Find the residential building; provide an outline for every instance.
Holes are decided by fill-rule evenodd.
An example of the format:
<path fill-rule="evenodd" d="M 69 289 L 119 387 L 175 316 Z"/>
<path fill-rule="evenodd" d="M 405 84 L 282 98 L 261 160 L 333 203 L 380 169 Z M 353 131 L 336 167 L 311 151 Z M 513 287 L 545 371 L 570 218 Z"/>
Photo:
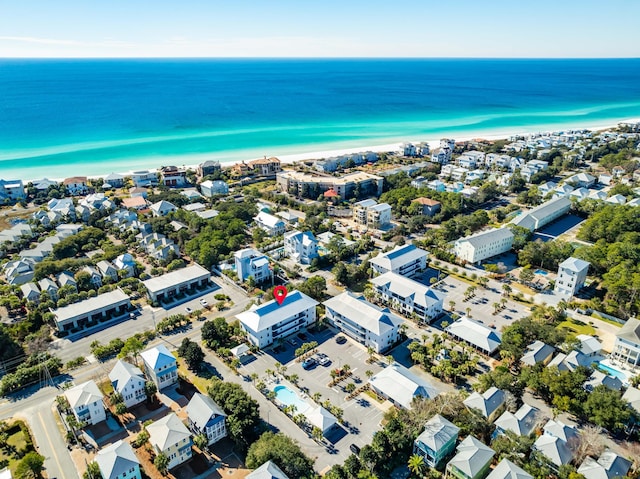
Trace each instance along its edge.
<path fill-rule="evenodd" d="M 63 184 L 68 194 L 73 195 L 73 196 L 86 194 L 88 191 L 87 181 L 87 177 L 83 176 L 77 176 L 64 179 Z"/>
<path fill-rule="evenodd" d="M 640 362 L 640 320 L 635 318 L 629 318 L 625 324 L 617 332 L 612 354 L 613 358 L 624 363 L 636 367 Z"/>
<path fill-rule="evenodd" d="M 144 196 L 134 196 L 129 198 L 123 198 L 121 204 L 123 208 L 137 210 L 135 211 L 140 211 L 145 209 L 148 207 L 148 203 Z"/>
<path fill-rule="evenodd" d="M 111 262 L 104 260 L 97 262 L 96 266 L 102 276 L 103 279 L 108 279 L 114 282 L 118 282 L 118 271 Z"/>
<path fill-rule="evenodd" d="M 140 354 L 143 362 L 143 368 L 147 378 L 156 384 L 158 391 L 177 383 L 178 379 L 176 358 L 169 351 L 164 344 L 161 344 L 145 351 Z"/>
<path fill-rule="evenodd" d="M 134 257 L 129 253 L 124 253 L 116 257 L 116 258 L 113 262 L 113 265 L 120 276 L 120 274 L 126 278 L 135 276 L 136 272 L 136 263 Z"/>
<path fill-rule="evenodd" d="M 400 156 L 409 157 L 416 157 L 417 155 L 417 151 L 416 146 L 411 143 L 402 143 L 399 148 L 398 153 Z"/>
<path fill-rule="evenodd" d="M 26 194 L 24 186 L 22 180 L 18 179 L 14 180 L 8 180 L 0 179 L 0 202 L 7 203 L 14 203 L 26 199 Z"/>
<path fill-rule="evenodd" d="M 146 187 L 139 187 L 135 186 L 129 189 L 129 194 L 131 198 L 137 197 L 141 197 L 146 199 L 148 195 L 148 191 Z"/>
<path fill-rule="evenodd" d="M 202 178 L 206 176 L 215 174 L 216 172 L 221 171 L 221 166 L 219 161 L 208 160 L 198 165 L 197 172 L 197 177 Z"/>
<path fill-rule="evenodd" d="M 64 394 L 74 415 L 80 424 L 94 425 L 106 419 L 105 407 L 103 401 L 103 395 L 100 391 L 97 385 L 92 379 L 66 390 Z"/>
<path fill-rule="evenodd" d="M 463 402 L 468 409 L 474 409 L 480 412 L 484 418 L 491 422 L 495 419 L 498 414 L 502 411 L 505 404 L 506 398 L 505 392 L 495 387 L 492 387 L 483 393 L 474 392 L 467 398 Z"/>
<path fill-rule="evenodd" d="M 501 333 L 494 330 L 477 321 L 465 316 L 462 316 L 449 325 L 445 330 L 448 334 L 461 341 L 465 342 L 484 354 L 491 355 L 498 349 L 501 343 Z"/>
<path fill-rule="evenodd" d="M 183 463 L 192 457 L 192 439 L 189 431 L 175 413 L 171 413 L 147 426 L 147 430 L 149 434 L 149 442 L 152 446 L 157 454 L 163 453 L 169 460 L 168 469 L 171 469 Z"/>
<path fill-rule="evenodd" d="M 592 392 L 596 387 L 600 386 L 604 386 L 609 389 L 617 391 L 621 391 L 624 386 L 621 380 L 618 378 L 608 374 L 606 374 L 598 370 L 593 370 L 588 380 L 583 385 L 584 389 L 588 392 Z"/>
<path fill-rule="evenodd" d="M 509 431 L 519 436 L 528 436 L 533 433 L 537 424 L 540 419 L 540 411 L 536 408 L 525 403 L 514 413 L 505 410 L 500 417 L 495 422 L 496 430 L 494 434 L 496 435 L 504 434 Z"/>
<path fill-rule="evenodd" d="M 597 357 L 601 356 L 602 350 L 602 344 L 596 337 L 584 334 L 580 334 L 575 337 L 580 343 L 576 349 L 587 356 L 592 357 Z"/>
<path fill-rule="evenodd" d="M 622 479 L 628 476 L 632 463 L 627 459 L 610 450 L 607 450 L 601 453 L 600 457 L 596 460 L 588 455 L 578 469 L 577 472 L 585 477 L 585 479 Z"/>
<path fill-rule="evenodd" d="M 460 429 L 448 420 L 436 413 L 426 424 L 424 431 L 414 440 L 413 453 L 422 457 L 426 465 L 433 468 L 438 468 L 446 458 L 452 454 L 455 449 Z"/>
<path fill-rule="evenodd" d="M 567 299 L 573 297 L 584 285 L 590 264 L 587 262 L 577 258 L 571 257 L 559 264 L 557 277 L 554 289 L 555 293 Z"/>
<path fill-rule="evenodd" d="M 223 195 L 228 194 L 229 190 L 228 184 L 224 181 L 220 180 L 206 180 L 200 184 L 200 190 L 202 194 L 206 197 L 212 197 L 218 195 Z"/>
<path fill-rule="evenodd" d="M 532 476 L 521 468 L 513 463 L 507 459 L 502 459 L 499 464 L 495 467 L 487 477 L 487 479 L 533 479 L 533 476 Z"/>
<path fill-rule="evenodd" d="M 270 236 L 278 236 L 284 234 L 286 226 L 283 220 L 275 216 L 265 212 L 261 211 L 254 219 L 258 227 L 262 229 Z"/>
<path fill-rule="evenodd" d="M 65 306 L 52 311 L 57 327 L 60 332 L 73 333 L 79 332 L 105 322 L 115 320 L 126 318 L 131 307 L 130 298 L 119 288 L 112 291 L 100 294 L 94 297 Z"/>
<path fill-rule="evenodd" d="M 226 415 L 222 409 L 207 395 L 197 392 L 192 397 L 186 408 L 187 419 L 189 428 L 196 436 L 202 434 L 207 438 L 207 445 L 211 445 L 227 436 L 226 423 Z"/>
<path fill-rule="evenodd" d="M 484 479 L 488 473 L 491 462 L 495 452 L 490 448 L 471 435 L 469 435 L 458 445 L 456 454 L 447 465 L 446 470 L 447 477 L 455 477 L 459 479 Z"/>
<path fill-rule="evenodd" d="M 510 251 L 513 245 L 514 235 L 510 228 L 505 227 L 486 230 L 460 239 L 454 243 L 453 252 L 460 260 L 474 264 L 497 255 Z"/>
<path fill-rule="evenodd" d="M 327 320 L 337 328 L 366 347 L 372 347 L 378 353 L 385 351 L 398 341 L 398 330 L 402 322 L 400 318 L 390 312 L 388 308 L 383 309 L 368 302 L 360 295 L 347 291 L 324 302 Z"/>
<path fill-rule="evenodd" d="M 378 203 L 373 199 L 366 199 L 356 202 L 353 206 L 353 220 L 358 224 L 363 225 L 367 225 L 367 212 L 369 208 L 374 206 Z"/>
<path fill-rule="evenodd" d="M 628 402 L 630 407 L 638 414 L 640 415 L 640 389 L 639 389 L 630 385 L 625 392 L 622 397 L 623 400 Z"/>
<path fill-rule="evenodd" d="M 617 205 L 623 205 L 627 202 L 626 197 L 620 194 L 616 194 L 607 198 L 606 202 L 609 203 Z"/>
<path fill-rule="evenodd" d="M 305 232 L 294 231 L 284 234 L 284 243 L 285 253 L 295 261 L 300 264 L 309 264 L 313 259 L 318 257 L 318 242 L 312 232 L 308 231 Z"/>
<path fill-rule="evenodd" d="M 20 286 L 21 293 L 23 297 L 27 302 L 31 302 L 38 303 L 40 300 L 40 291 L 37 285 L 33 282 L 29 282 L 21 285 Z"/>
<path fill-rule="evenodd" d="M 547 367 L 556 367 L 560 371 L 574 371 L 580 367 L 590 367 L 594 359 L 578 351 L 573 350 L 569 354 L 559 353 L 547 364 Z"/>
<path fill-rule="evenodd" d="M 55 282 L 51 278 L 45 277 L 38 282 L 38 285 L 41 292 L 47 293 L 54 302 L 58 300 L 58 287 Z"/>
<path fill-rule="evenodd" d="M 185 187 L 188 183 L 186 176 L 186 170 L 179 168 L 175 166 L 165 166 L 160 169 L 160 175 L 162 184 L 168 187 Z"/>
<path fill-rule="evenodd" d="M 548 201 L 534 208 L 526 213 L 523 213 L 515 217 L 510 223 L 516 226 L 520 226 L 528 229 L 532 232 L 538 230 L 546 225 L 568 213 L 571 207 L 571 200 L 567 197 L 559 197 Z"/>
<path fill-rule="evenodd" d="M 154 171 L 144 170 L 132 172 L 132 180 L 135 186 L 139 188 L 142 187 L 152 187 L 158 185 L 158 174 Z"/>
<path fill-rule="evenodd" d="M 573 453 L 567 442 L 558 437 L 552 436 L 547 434 L 543 434 L 537 439 L 532 447 L 532 451 L 536 452 L 542 455 L 541 459 L 547 463 L 551 468 L 553 470 L 557 472 L 562 465 L 569 464 L 573 459 Z"/>
<path fill-rule="evenodd" d="M 107 184 L 108 185 L 113 188 L 120 188 L 124 186 L 124 183 L 125 177 L 122 175 L 116 173 L 112 173 L 108 175 L 104 178 L 104 182 L 103 186 L 104 188 Z"/>
<path fill-rule="evenodd" d="M 150 208 L 151 211 L 154 216 L 159 217 L 165 216 L 173 212 L 177 211 L 177 207 L 171 203 L 165 200 L 161 200 L 151 205 Z"/>
<path fill-rule="evenodd" d="M 316 322 L 316 308 L 318 302 L 299 291 L 291 291 L 280 304 L 274 299 L 236 315 L 243 329 L 247 333 L 249 341 L 259 348 L 263 348 L 282 338 L 286 337 Z"/>
<path fill-rule="evenodd" d="M 565 180 L 566 182 L 571 184 L 576 187 L 582 187 L 589 188 L 594 185 L 596 181 L 595 177 L 585 172 L 582 172 L 575 174 Z"/>
<path fill-rule="evenodd" d="M 253 471 L 246 476 L 245 479 L 290 479 L 276 464 L 269 460 Z"/>
<path fill-rule="evenodd" d="M 235 252 L 234 255 L 236 273 L 240 282 L 245 282 L 250 276 L 258 285 L 272 280 L 273 273 L 270 267 L 268 258 L 263 254 L 252 248 L 247 248 Z"/>
<path fill-rule="evenodd" d="M 171 301 L 174 296 L 181 294 L 192 295 L 209 287 L 211 275 L 209 271 L 197 264 L 192 265 L 166 274 L 143 281 L 143 285 L 146 287 L 148 296 L 151 301 L 161 303 Z"/>
<path fill-rule="evenodd" d="M 327 175 L 315 174 L 288 170 L 277 174 L 276 179 L 277 186 L 281 191 L 304 198 L 316 199 L 320 195 L 329 190 L 333 190 L 343 200 L 355 197 L 380 196 L 382 193 L 383 181 L 382 177 L 359 171 L 351 173 L 338 177 Z"/>
<path fill-rule="evenodd" d="M 36 261 L 31 258 L 22 258 L 20 259 L 7 262 L 3 267 L 4 274 L 8 284 L 13 285 L 21 285 L 25 283 L 30 282 L 34 279 L 34 270 Z"/>
<path fill-rule="evenodd" d="M 392 210 L 390 205 L 386 203 L 381 203 L 373 206 L 367 209 L 367 221 L 366 223 L 367 227 L 375 229 L 385 229 L 390 225 L 391 221 L 392 214 Z"/>
<path fill-rule="evenodd" d="M 119 440 L 114 443 L 104 447 L 95 455 L 95 461 L 98 465 L 102 479 L 141 479 L 140 464 L 130 444 L 122 440 Z"/>
<path fill-rule="evenodd" d="M 441 209 L 441 204 L 439 201 L 424 197 L 420 197 L 413 200 L 412 203 L 416 203 L 422 206 L 421 214 L 427 216 L 433 216 L 438 213 Z"/>
<path fill-rule="evenodd" d="M 271 176 L 275 175 L 281 171 L 281 163 L 279 159 L 275 157 L 266 158 L 266 155 L 264 158 L 251 161 L 248 164 L 251 171 L 255 174 L 261 176 Z"/>
<path fill-rule="evenodd" d="M 418 248 L 411 244 L 405 244 L 385 253 L 381 253 L 376 257 L 371 259 L 370 262 L 375 274 L 383 274 L 387 272 L 391 272 L 408 277 L 413 277 L 426 268 L 427 251 Z"/>
<path fill-rule="evenodd" d="M 140 369 L 136 366 L 124 360 L 118 360 L 109 374 L 109 379 L 114 390 L 122 396 L 124 404 L 129 408 L 134 406 L 142 402 L 146 399 L 145 384 L 145 379 Z"/>
<path fill-rule="evenodd" d="M 440 393 L 429 382 L 419 377 L 400 364 L 394 362 L 369 379 L 370 388 L 378 395 L 388 400 L 396 406 L 400 408 L 411 409 L 414 398 L 421 397 L 427 399 L 433 399 Z"/>
<path fill-rule="evenodd" d="M 199 202 L 198 202 L 187 204 L 183 206 L 182 205 L 182 209 L 189 212 L 201 212 L 205 210 L 207 206 L 203 203 Z"/>
<path fill-rule="evenodd" d="M 533 366 L 539 363 L 548 364 L 551 360 L 555 351 L 554 347 L 546 344 L 541 341 L 537 340 L 535 342 L 529 345 L 521 359 L 522 363 L 529 366 Z"/>
<path fill-rule="evenodd" d="M 432 288 L 411 279 L 392 272 L 387 272 L 372 279 L 371 281 L 375 295 L 377 300 L 406 316 L 415 316 L 421 321 L 430 322 L 442 313 L 445 295 Z"/>

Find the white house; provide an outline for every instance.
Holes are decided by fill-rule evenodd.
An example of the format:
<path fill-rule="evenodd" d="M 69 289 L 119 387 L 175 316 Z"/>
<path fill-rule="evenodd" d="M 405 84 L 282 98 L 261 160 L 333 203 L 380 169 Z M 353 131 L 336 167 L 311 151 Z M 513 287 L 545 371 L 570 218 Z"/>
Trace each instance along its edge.
<path fill-rule="evenodd" d="M 276 464 L 271 461 L 267 461 L 246 476 L 245 479 L 290 479 Z"/>
<path fill-rule="evenodd" d="M 516 216 L 510 223 L 516 226 L 520 226 L 528 229 L 533 232 L 541 228 L 564 215 L 571 209 L 571 202 L 569 198 L 565 197 L 559 197 L 548 201 L 525 213 Z"/>
<path fill-rule="evenodd" d="M 626 364 L 636 367 L 640 364 L 640 320 L 632 317 L 628 319 L 621 329 L 616 333 L 616 337 L 612 354 L 614 358 Z"/>
<path fill-rule="evenodd" d="M 87 185 L 87 177 L 81 176 L 77 176 L 64 179 L 63 183 L 67 192 L 71 195 L 79 195 L 86 194 L 88 190 Z"/>
<path fill-rule="evenodd" d="M 260 284 L 271 280 L 273 273 L 270 267 L 268 258 L 263 254 L 252 248 L 247 248 L 235 252 L 234 255 L 236 273 L 240 282 L 244 282 L 250 277 L 254 278 L 255 283 Z"/>
<path fill-rule="evenodd" d="M 503 434 L 507 431 L 510 431 L 519 436 L 527 436 L 532 433 L 539 419 L 539 415 L 540 411 L 536 408 L 524 403 L 514 414 L 507 410 L 495 421 L 496 431 L 496 435 Z"/>
<path fill-rule="evenodd" d="M 346 334 L 367 347 L 371 346 L 375 351 L 379 353 L 384 351 L 397 342 L 398 338 L 398 330 L 402 322 L 401 318 L 391 313 L 388 308 L 382 309 L 366 301 L 363 296 L 346 291 L 324 302 L 327 320 Z"/>
<path fill-rule="evenodd" d="M 534 479 L 531 475 L 515 464 L 507 459 L 502 459 L 498 465 L 490 472 L 486 479 Z"/>
<path fill-rule="evenodd" d="M 378 204 L 374 199 L 367 199 L 355 203 L 353 207 L 353 218 L 356 223 L 375 229 L 380 229 L 389 225 L 391 220 L 391 206 L 386 203 Z"/>
<path fill-rule="evenodd" d="M 370 261 L 371 266 L 376 274 L 383 274 L 387 272 L 391 272 L 408 277 L 413 277 L 426 268 L 427 251 L 418 248 L 411 244 L 405 244 L 385 253 L 381 253 Z"/>
<path fill-rule="evenodd" d="M 191 458 L 192 454 L 192 443 L 191 434 L 187 428 L 178 417 L 175 413 L 171 413 L 147 426 L 147 430 L 149 434 L 149 442 L 153 447 L 157 453 L 163 453 L 169 460 L 168 468 L 171 469 L 181 464 Z"/>
<path fill-rule="evenodd" d="M 409 316 L 414 314 L 422 321 L 430 322 L 442 313 L 445 295 L 421 283 L 392 272 L 388 272 L 372 279 L 371 282 L 377 299 L 386 305 L 401 313 Z"/>
<path fill-rule="evenodd" d="M 211 274 L 203 267 L 197 264 L 193 265 L 167 273 L 166 274 L 143 281 L 143 284 L 147 290 L 148 297 L 152 301 L 161 303 L 170 300 L 176 295 L 182 293 L 187 295 L 191 295 L 206 288 L 210 283 Z"/>
<path fill-rule="evenodd" d="M 92 379 L 87 382 L 80 384 L 65 391 L 65 396 L 77 420 L 82 424 L 86 423 L 90 425 L 94 425 L 106 419 L 105 407 L 103 401 L 103 396 L 97 385 Z"/>
<path fill-rule="evenodd" d="M 557 278 L 554 289 L 555 293 L 567 299 L 575 295 L 584 285 L 590 264 L 583 260 L 574 257 L 570 257 L 559 265 Z"/>
<path fill-rule="evenodd" d="M 156 384 L 158 391 L 164 388 L 177 383 L 178 379 L 176 358 L 169 351 L 163 343 L 141 353 L 140 355 L 143 361 L 143 368 L 147 377 Z"/>
<path fill-rule="evenodd" d="M 118 282 L 118 271 L 111 262 L 104 260 L 100 260 L 96 265 L 96 267 L 99 271 L 103 279 L 108 279 L 114 282 Z"/>
<path fill-rule="evenodd" d="M 207 395 L 197 392 L 192 397 L 186 408 L 188 425 L 195 436 L 202 434 L 207 438 L 207 444 L 211 445 L 227 436 L 226 423 L 226 415 L 222 409 Z"/>
<path fill-rule="evenodd" d="M 457 240 L 454 244 L 453 249 L 455 255 L 461 260 L 470 263 L 476 263 L 511 250 L 514 238 L 513 232 L 507 227 L 486 230 Z"/>
<path fill-rule="evenodd" d="M 533 366 L 539 363 L 548 364 L 552 358 L 555 351 L 555 348 L 541 341 L 537 340 L 529 345 L 521 359 L 522 363 L 529 366 Z"/>
<path fill-rule="evenodd" d="M 28 282 L 30 283 L 25 283 L 20 286 L 21 293 L 26 301 L 35 302 L 33 303 L 38 303 L 40 299 L 40 291 L 37 285 L 32 282 Z"/>
<path fill-rule="evenodd" d="M 464 315 L 446 327 L 445 331 L 452 336 L 457 339 L 465 342 L 488 355 L 493 354 L 499 347 L 501 343 L 501 334 L 479 322 L 465 316 Z"/>
<path fill-rule="evenodd" d="M 427 381 L 419 377 L 400 364 L 394 362 L 369 379 L 369 384 L 372 390 L 399 407 L 407 409 L 411 409 L 411 403 L 415 397 L 422 397 L 428 399 L 434 399 L 440 392 Z"/>
<path fill-rule="evenodd" d="M 151 211 L 154 216 L 160 217 L 168 215 L 170 213 L 177 211 L 177 207 L 171 203 L 165 200 L 161 200 L 151 205 L 150 208 Z"/>
<path fill-rule="evenodd" d="M 275 299 L 258 306 L 254 305 L 250 310 L 241 313 L 236 316 L 251 343 L 261 348 L 268 346 L 279 339 L 284 338 L 316 322 L 316 308 L 318 302 L 299 291 L 291 291 L 279 305 Z"/>
<path fill-rule="evenodd" d="M 119 440 L 114 443 L 104 447 L 96 454 L 95 461 L 98 465 L 102 479 L 141 479 L 140 464 L 130 444 L 122 440 Z"/>
<path fill-rule="evenodd" d="M 506 396 L 503 391 L 495 387 L 492 387 L 483 393 L 474 392 L 467 398 L 463 402 L 466 408 L 478 410 L 482 415 L 484 417 L 490 421 L 492 421 L 505 404 Z"/>
<path fill-rule="evenodd" d="M 123 272 L 124 277 L 130 277 L 135 276 L 136 269 L 136 265 L 134 257 L 129 253 L 125 253 L 120 255 L 113 261 L 113 265 L 118 272 Z"/>
<path fill-rule="evenodd" d="M 258 227 L 262 229 L 267 232 L 269 236 L 276 236 L 284 234 L 285 230 L 285 224 L 283 220 L 275 216 L 265 212 L 261 211 L 254 219 Z"/>
<path fill-rule="evenodd" d="M 571 176 L 564 181 L 571 184 L 577 187 L 583 187 L 588 188 L 594 185 L 596 181 L 595 177 L 585 172 L 581 172 Z"/>
<path fill-rule="evenodd" d="M 474 437 L 469 435 L 460 443 L 456 449 L 457 453 L 449 462 L 446 467 L 447 475 L 455 477 L 459 479 L 484 479 L 489 470 L 492 459 L 495 454 L 493 450 Z"/>
<path fill-rule="evenodd" d="M 206 180 L 200 184 L 200 189 L 203 196 L 210 197 L 217 195 L 223 195 L 228 194 L 229 190 L 228 184 L 224 181 L 220 180 Z"/>
<path fill-rule="evenodd" d="M 136 187 L 141 187 L 158 186 L 158 177 L 156 171 L 142 170 L 140 171 L 133 171 L 131 177 L 133 182 Z"/>
<path fill-rule="evenodd" d="M 605 450 L 597 460 L 588 455 L 578 469 L 577 472 L 585 477 L 585 479 L 620 479 L 627 477 L 632 465 L 631 461 L 621 456 L 610 450 Z"/>
<path fill-rule="evenodd" d="M 22 180 L 19 179 L 15 180 L 6 180 L 0 179 L 0 201 L 6 201 L 12 203 L 25 199 L 26 197 L 25 189 Z"/>
<path fill-rule="evenodd" d="M 295 261 L 300 264 L 309 264 L 313 258 L 318 258 L 318 242 L 312 232 L 308 231 L 305 232 L 293 231 L 284 235 L 284 243 L 285 253 Z"/>
<path fill-rule="evenodd" d="M 145 385 L 145 379 L 140 369 L 136 366 L 123 360 L 119 360 L 114 366 L 108 376 L 114 390 L 122 396 L 125 405 L 129 408 L 146 400 Z"/>

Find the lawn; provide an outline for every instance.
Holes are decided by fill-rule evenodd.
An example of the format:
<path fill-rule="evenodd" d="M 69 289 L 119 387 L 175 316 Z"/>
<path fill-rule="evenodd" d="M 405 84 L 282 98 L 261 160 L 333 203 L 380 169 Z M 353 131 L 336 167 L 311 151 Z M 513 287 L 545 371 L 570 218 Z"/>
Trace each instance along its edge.
<path fill-rule="evenodd" d="M 594 327 L 588 324 L 578 321 L 574 321 L 569 319 L 564 321 L 558 325 L 559 328 L 563 328 L 568 329 L 572 331 L 577 335 L 581 334 L 590 335 L 595 335 L 596 332 Z"/>
<path fill-rule="evenodd" d="M 7 434 L 6 445 L 0 448 L 0 462 L 7 462 L 7 466 L 13 471 L 14 471 L 22 455 L 34 450 L 32 443 L 29 437 L 27 437 L 28 432 L 25 425 L 22 429 L 19 425 L 24 424 L 19 421 L 15 421 L 9 425 L 6 431 Z M 20 457 L 18 456 L 17 451 L 22 451 Z"/>

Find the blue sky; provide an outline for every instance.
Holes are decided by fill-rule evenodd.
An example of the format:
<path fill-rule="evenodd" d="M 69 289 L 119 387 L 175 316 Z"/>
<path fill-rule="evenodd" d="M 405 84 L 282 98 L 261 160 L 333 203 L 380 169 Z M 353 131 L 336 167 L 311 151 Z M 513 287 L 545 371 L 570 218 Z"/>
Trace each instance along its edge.
<path fill-rule="evenodd" d="M 0 0 L 0 57 L 640 57 L 640 0 L 535 0 L 394 0 L 326 0 L 316 1 L 294 0 Z"/>

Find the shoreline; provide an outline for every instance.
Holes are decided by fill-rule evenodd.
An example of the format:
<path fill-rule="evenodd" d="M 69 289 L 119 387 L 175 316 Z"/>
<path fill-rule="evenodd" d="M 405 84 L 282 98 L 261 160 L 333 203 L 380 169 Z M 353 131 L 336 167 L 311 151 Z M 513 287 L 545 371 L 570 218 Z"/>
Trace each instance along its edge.
<path fill-rule="evenodd" d="M 349 147 L 292 153 L 285 150 L 305 150 L 304 145 L 285 147 L 282 155 L 277 152 L 263 156 L 269 157 L 274 156 L 280 160 L 283 165 L 304 161 L 317 160 L 340 155 L 371 151 L 379 153 L 397 151 L 401 143 L 428 143 L 432 151 L 438 147 L 441 139 L 410 139 L 400 140 L 390 143 Z M 479 139 L 493 141 L 507 139 L 511 136 L 520 136 L 570 130 L 581 130 L 602 131 L 615 128 L 621 123 L 630 122 L 640 122 L 640 117 L 630 119 L 622 119 L 617 121 L 584 126 L 548 126 L 542 125 L 530 128 L 501 128 L 501 131 L 480 131 L 474 134 L 469 133 L 458 136 L 444 133 L 440 135 L 441 138 L 450 137 L 457 142 L 469 141 Z M 76 173 L 70 176 L 86 176 L 90 179 L 95 178 L 104 178 L 110 174 L 115 173 L 125 176 L 130 176 L 133 171 L 148 170 L 158 172 L 162 166 L 172 165 L 189 169 L 196 169 L 202 161 L 215 160 L 215 155 L 221 153 L 213 151 L 208 153 L 160 156 L 153 160 L 156 167 L 142 165 L 125 171 L 118 171 L 118 166 L 106 173 L 92 174 Z M 252 157 L 239 160 L 219 161 L 222 167 L 230 167 L 238 163 L 251 161 L 261 157 L 255 155 Z M 66 177 L 46 174 L 43 176 L 53 181 L 63 181 Z M 34 178 L 20 178 L 25 183 L 42 179 L 42 177 Z M 141 162 L 149 165 L 153 157 Z M 105 171 L 109 169 L 109 162 L 104 162 Z M 4 179 L 10 176 L 2 173 L 0 167 L 0 173 Z M 198 163 L 191 163 L 196 158 L 200 158 Z M 182 161 L 189 159 L 188 165 Z M 73 168 L 74 164 L 67 167 Z"/>

